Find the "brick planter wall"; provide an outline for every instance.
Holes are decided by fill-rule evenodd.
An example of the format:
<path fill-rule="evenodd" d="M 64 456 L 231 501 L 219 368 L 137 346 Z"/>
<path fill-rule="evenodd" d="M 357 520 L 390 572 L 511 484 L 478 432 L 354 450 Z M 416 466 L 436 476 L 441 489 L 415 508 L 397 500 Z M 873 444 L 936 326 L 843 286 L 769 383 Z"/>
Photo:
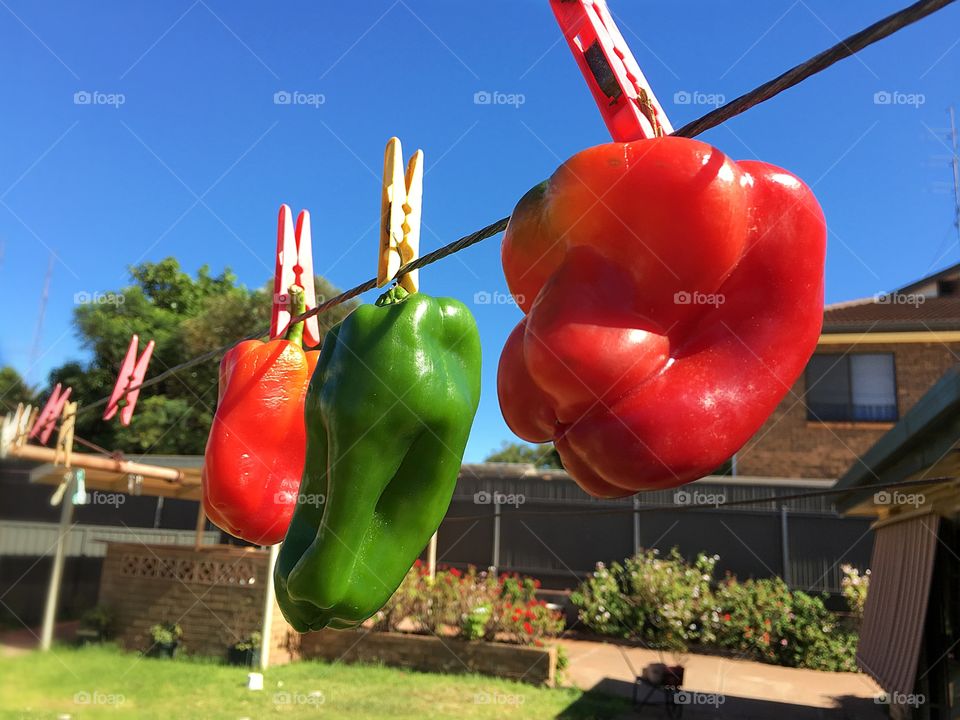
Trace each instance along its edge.
<path fill-rule="evenodd" d="M 261 630 L 268 557 L 268 552 L 258 549 L 227 546 L 206 546 L 200 550 L 182 546 L 109 543 L 101 577 L 99 603 L 111 608 L 115 616 L 115 630 L 118 642 L 129 650 L 145 650 L 151 645 L 150 626 L 164 622 L 177 622 L 183 630 L 182 648 L 191 654 L 224 657 L 229 646 Z M 298 657 L 299 636 L 287 625 L 275 603 L 273 616 L 270 664 L 282 664 Z"/>
<path fill-rule="evenodd" d="M 317 658 L 333 661 L 382 663 L 386 665 L 425 671 L 452 673 L 472 672 L 537 684 L 553 685 L 555 681 L 557 654 L 556 647 L 544 648 L 499 643 L 473 642 L 432 636 L 374 632 L 364 630 L 350 631 L 324 630 L 303 635 L 301 639 L 301 651 L 304 658 Z"/>

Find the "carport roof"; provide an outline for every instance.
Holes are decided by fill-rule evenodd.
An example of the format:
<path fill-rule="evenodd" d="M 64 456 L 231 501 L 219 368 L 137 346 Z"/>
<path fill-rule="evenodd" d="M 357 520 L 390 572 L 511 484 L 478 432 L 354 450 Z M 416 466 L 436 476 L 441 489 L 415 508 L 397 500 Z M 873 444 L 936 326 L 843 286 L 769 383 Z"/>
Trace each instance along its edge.
<path fill-rule="evenodd" d="M 837 481 L 836 489 L 849 488 L 849 492 L 838 497 L 837 509 L 849 514 L 879 514 L 880 507 L 871 501 L 875 489 L 857 489 L 863 486 L 929 479 L 960 478 L 960 450 L 957 446 L 960 439 L 960 366 L 954 366 L 884 435 Z M 956 484 L 945 485 L 940 481 L 937 491 L 955 492 Z M 927 485 L 910 489 L 925 493 Z"/>

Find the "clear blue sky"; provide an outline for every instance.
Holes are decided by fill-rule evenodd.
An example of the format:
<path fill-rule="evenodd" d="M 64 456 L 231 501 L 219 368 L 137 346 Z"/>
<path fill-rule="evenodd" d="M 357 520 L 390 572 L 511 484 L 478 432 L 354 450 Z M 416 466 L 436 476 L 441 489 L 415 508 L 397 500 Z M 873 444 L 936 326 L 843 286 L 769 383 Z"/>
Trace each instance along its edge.
<path fill-rule="evenodd" d="M 282 201 L 313 212 L 315 270 L 345 288 L 373 275 L 383 146 L 389 135 L 399 135 L 407 152 L 422 147 L 426 157 L 423 253 L 508 214 L 520 195 L 580 148 L 607 141 L 605 129 L 544 0 L 312 2 L 277 4 L 207 0 L 149 3 L 0 1 L 0 54 L 3 109 L 0 119 L 1 363 L 11 364 L 40 385 L 51 367 L 82 355 L 71 329 L 74 293 L 114 290 L 126 283 L 129 264 L 175 255 L 186 269 L 230 267 L 248 285 L 259 285 L 272 274 L 277 208 Z M 873 295 L 960 260 L 944 137 L 948 106 L 960 100 L 960 6 L 952 6 L 702 137 L 736 158 L 759 158 L 786 167 L 813 185 L 828 219 L 827 301 Z M 610 0 L 621 28 L 675 126 L 697 117 L 709 107 L 673 102 L 676 92 L 734 97 L 902 6 L 910 0 L 788 0 L 663 3 Z M 521 314 L 513 305 L 474 305 L 476 292 L 506 293 L 497 240 L 490 240 L 421 273 L 424 291 L 461 298 L 474 309 L 484 345 L 484 393 L 466 458 L 475 461 L 510 435 L 500 416 L 494 384 L 501 345 Z M 57 255 L 39 362 L 31 368 L 30 355 L 42 282 L 51 250 Z M 523 94 L 523 105 L 476 105 L 473 96 L 481 91 Z M 277 91 L 323 94 L 323 105 L 275 105 Z M 123 105 L 74 104 L 77 92 L 123 94 Z M 876 104 L 875 93 L 900 93 L 891 104 Z"/>

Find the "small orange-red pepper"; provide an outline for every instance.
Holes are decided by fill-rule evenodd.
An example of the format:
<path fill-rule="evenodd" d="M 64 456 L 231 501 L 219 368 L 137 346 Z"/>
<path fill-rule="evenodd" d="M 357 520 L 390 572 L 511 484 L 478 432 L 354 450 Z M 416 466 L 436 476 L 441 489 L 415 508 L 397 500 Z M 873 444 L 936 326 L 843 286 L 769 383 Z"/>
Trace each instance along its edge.
<path fill-rule="evenodd" d="M 220 364 L 218 405 L 207 442 L 202 473 L 203 505 L 207 518 L 227 533 L 259 545 L 275 544 L 283 539 L 297 502 L 305 452 L 304 401 L 308 385 L 320 353 L 302 349 L 302 322 L 290 327 L 285 337 L 266 341 L 250 340 L 239 343 L 225 354 Z M 303 294 L 292 291 L 293 316 L 303 312 Z"/>

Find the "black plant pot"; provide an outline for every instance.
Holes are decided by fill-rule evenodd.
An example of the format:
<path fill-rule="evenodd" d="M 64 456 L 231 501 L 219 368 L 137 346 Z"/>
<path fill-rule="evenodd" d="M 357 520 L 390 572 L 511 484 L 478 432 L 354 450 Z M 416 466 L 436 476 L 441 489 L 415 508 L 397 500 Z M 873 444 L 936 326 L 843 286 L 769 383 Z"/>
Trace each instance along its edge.
<path fill-rule="evenodd" d="M 256 656 L 259 654 L 259 648 L 239 649 L 235 647 L 229 647 L 227 651 L 227 661 L 229 665 L 248 667 L 253 667 Z"/>
<path fill-rule="evenodd" d="M 148 656 L 158 658 L 166 658 L 170 659 L 174 658 L 180 641 L 174 641 L 171 643 L 154 643 L 148 652 Z"/>
<path fill-rule="evenodd" d="M 102 643 L 106 638 L 106 634 L 102 631 L 90 628 L 84 628 L 82 627 L 77 630 L 76 637 L 77 644 L 81 646 Z"/>

